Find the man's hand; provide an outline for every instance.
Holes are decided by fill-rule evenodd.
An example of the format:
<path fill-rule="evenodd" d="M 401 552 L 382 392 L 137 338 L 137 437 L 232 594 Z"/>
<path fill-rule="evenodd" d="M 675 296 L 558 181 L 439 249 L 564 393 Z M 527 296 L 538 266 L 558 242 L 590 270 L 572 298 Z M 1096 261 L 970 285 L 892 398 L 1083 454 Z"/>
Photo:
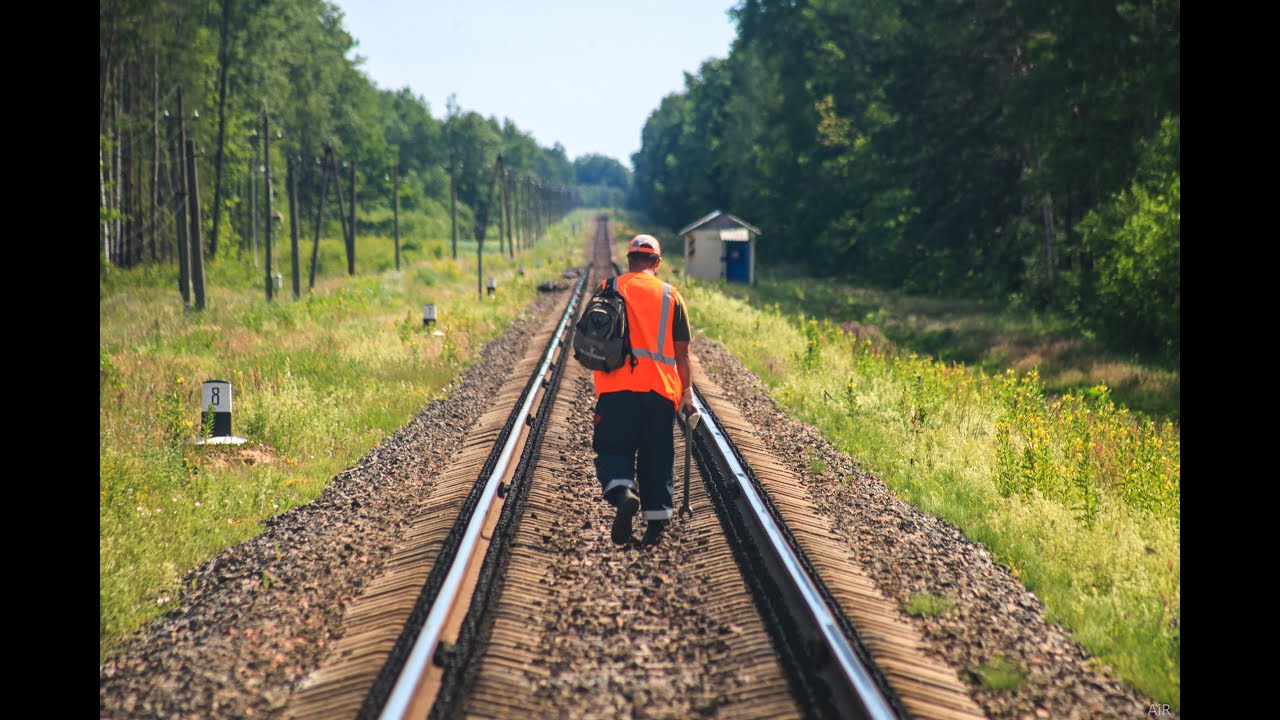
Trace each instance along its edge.
<path fill-rule="evenodd" d="M 691 388 L 686 387 L 681 395 L 680 406 L 680 412 L 687 418 L 695 412 L 695 408 L 693 404 Z"/>

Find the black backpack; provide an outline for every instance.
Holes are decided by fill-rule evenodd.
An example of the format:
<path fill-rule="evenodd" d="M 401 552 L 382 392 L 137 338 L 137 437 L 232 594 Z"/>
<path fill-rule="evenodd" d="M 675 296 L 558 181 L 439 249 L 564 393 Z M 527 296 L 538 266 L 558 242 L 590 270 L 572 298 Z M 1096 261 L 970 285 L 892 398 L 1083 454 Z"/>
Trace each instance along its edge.
<path fill-rule="evenodd" d="M 574 358 L 589 369 L 610 372 L 622 366 L 629 356 L 633 368 L 638 362 L 632 353 L 629 337 L 625 299 L 617 289 L 617 277 L 608 280 L 604 286 L 595 291 L 575 326 L 576 330 L 573 341 Z"/>

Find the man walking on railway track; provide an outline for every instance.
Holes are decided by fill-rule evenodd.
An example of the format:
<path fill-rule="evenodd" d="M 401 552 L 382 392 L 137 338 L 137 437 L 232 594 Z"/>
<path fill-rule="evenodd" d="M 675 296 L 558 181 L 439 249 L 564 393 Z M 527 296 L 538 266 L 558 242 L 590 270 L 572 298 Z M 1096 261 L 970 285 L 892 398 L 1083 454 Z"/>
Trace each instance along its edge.
<path fill-rule="evenodd" d="M 648 524 L 641 545 L 656 545 L 673 513 L 674 469 L 673 425 L 677 411 L 687 414 L 693 412 L 691 374 L 688 352 L 690 332 L 685 303 L 676 288 L 656 278 L 662 255 L 658 239 L 643 233 L 634 237 L 628 245 L 628 272 L 617 278 L 617 288 L 625 299 L 630 342 L 634 357 L 612 372 L 594 371 L 594 386 L 598 398 L 594 418 L 593 445 L 596 471 L 606 500 L 617 509 L 611 532 L 613 543 L 624 544 L 632 538 L 632 520 L 639 509 Z"/>

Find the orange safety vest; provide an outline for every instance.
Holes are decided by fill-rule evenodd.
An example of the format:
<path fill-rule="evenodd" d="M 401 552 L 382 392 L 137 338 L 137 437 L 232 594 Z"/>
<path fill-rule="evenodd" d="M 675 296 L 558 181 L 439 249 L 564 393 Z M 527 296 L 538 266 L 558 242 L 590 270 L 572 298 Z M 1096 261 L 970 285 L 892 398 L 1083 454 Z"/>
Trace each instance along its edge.
<path fill-rule="evenodd" d="M 651 390 L 671 400 L 678 410 L 680 398 L 683 390 L 676 363 L 672 331 L 674 311 L 678 294 L 675 287 L 647 273 L 637 272 L 620 275 L 617 280 L 617 288 L 626 300 L 628 329 L 632 351 L 638 362 L 633 368 L 629 359 L 619 368 L 610 372 L 594 371 L 594 383 L 597 397 L 604 393 L 622 391 L 647 392 Z"/>

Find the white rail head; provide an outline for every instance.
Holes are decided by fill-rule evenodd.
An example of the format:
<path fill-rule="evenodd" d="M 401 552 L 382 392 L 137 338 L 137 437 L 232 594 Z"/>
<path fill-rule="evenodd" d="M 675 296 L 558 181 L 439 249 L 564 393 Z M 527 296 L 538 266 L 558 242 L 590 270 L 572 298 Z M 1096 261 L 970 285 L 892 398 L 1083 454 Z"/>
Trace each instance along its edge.
<path fill-rule="evenodd" d="M 502 478 L 513 456 L 520 435 L 518 423 L 509 435 L 492 473 L 487 479 L 474 513 L 468 523 L 454 559 L 427 618 L 399 675 L 391 693 L 379 716 L 381 720 L 401 720 L 407 712 L 420 679 L 437 645 L 450 609 L 457 596 L 465 572 L 475 551 L 479 535 Z M 581 296 L 581 290 L 587 274 L 584 272 L 575 288 L 574 293 L 545 351 L 537 373 L 539 378 L 545 375 L 560 344 L 559 340 L 574 312 Z M 516 417 L 526 417 L 536 395 L 537 384 L 533 383 Z"/>
<path fill-rule="evenodd" d="M 897 715 L 839 627 L 838 621 L 774 520 L 733 451 L 729 448 L 727 436 L 720 427 L 695 388 L 693 399 L 695 408 L 701 415 L 701 423 L 712 436 L 729 469 L 734 475 L 755 520 L 761 527 L 792 581 L 804 600 L 807 609 L 820 629 L 826 643 L 846 679 L 863 701 L 872 720 L 895 720 Z"/>

